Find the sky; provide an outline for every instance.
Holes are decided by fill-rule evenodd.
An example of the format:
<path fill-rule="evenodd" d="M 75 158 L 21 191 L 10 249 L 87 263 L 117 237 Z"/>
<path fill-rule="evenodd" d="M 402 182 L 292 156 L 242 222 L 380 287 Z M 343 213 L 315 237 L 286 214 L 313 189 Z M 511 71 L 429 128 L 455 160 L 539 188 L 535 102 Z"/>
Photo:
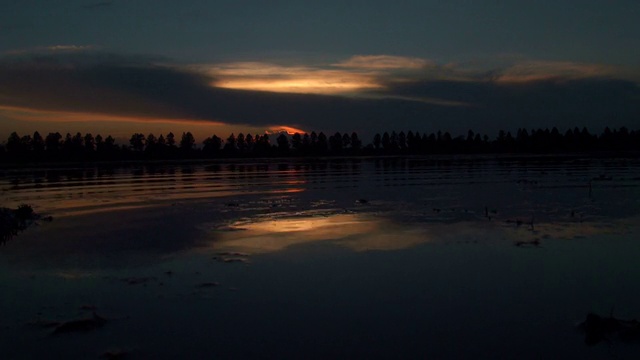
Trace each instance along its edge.
<path fill-rule="evenodd" d="M 501 129 L 587 127 L 598 133 L 606 126 L 640 129 L 640 2 L 636 0 L 596 0 L 539 2 L 435 0 L 407 1 L 292 1 L 116 0 L 98 1 L 2 0 L 0 16 L 0 140 L 12 133 L 85 132 L 126 138 L 133 133 L 193 132 L 198 141 L 214 134 L 225 137 L 232 132 L 257 133 L 280 131 L 357 132 L 366 136 L 393 130 L 429 132 L 448 131 L 455 135 L 465 134 L 468 129 L 492 135 Z"/>

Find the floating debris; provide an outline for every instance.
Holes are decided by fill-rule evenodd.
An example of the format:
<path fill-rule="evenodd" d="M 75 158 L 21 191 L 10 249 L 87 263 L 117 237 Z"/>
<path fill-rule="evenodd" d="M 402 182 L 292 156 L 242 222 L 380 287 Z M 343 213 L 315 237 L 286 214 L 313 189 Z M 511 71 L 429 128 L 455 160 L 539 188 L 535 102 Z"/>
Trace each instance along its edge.
<path fill-rule="evenodd" d="M 58 334 L 78 332 L 88 332 L 102 327 L 106 324 L 107 320 L 101 317 L 94 312 L 92 318 L 74 320 L 68 321 L 61 324 L 54 329 L 53 333 L 54 335 Z"/>
<path fill-rule="evenodd" d="M 595 345 L 602 341 L 608 341 L 615 337 L 622 341 L 640 341 L 640 322 L 634 319 L 630 320 L 624 320 L 615 318 L 611 315 L 608 317 L 603 317 L 593 313 L 588 313 L 585 321 L 578 326 L 585 331 L 585 343 L 588 345 Z"/>
<path fill-rule="evenodd" d="M 54 219 L 50 216 L 43 217 L 40 215 L 35 213 L 33 209 L 30 205 L 22 204 L 15 209 L 5 208 L 0 208 L 0 243 L 4 243 L 20 233 L 33 224 L 38 220 L 49 221 Z"/>
<path fill-rule="evenodd" d="M 513 244 L 518 247 L 540 247 L 541 242 L 540 241 L 537 237 L 536 239 L 529 241 L 518 241 Z"/>

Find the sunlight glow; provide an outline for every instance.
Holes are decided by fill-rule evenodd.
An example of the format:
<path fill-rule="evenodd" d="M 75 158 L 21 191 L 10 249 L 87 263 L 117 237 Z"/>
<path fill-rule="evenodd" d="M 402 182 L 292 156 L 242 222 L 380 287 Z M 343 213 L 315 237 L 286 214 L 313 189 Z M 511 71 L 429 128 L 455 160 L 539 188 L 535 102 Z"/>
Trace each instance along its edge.
<path fill-rule="evenodd" d="M 156 135 L 172 132 L 178 136 L 185 131 L 191 131 L 198 142 L 211 135 L 226 136 L 231 133 L 263 133 L 267 129 L 254 126 L 241 126 L 220 122 L 185 119 L 155 119 L 93 113 L 41 110 L 7 106 L 0 106 L 0 139 L 6 139 L 11 132 L 16 131 L 21 135 L 30 134 L 37 130 L 42 134 L 50 132 L 59 132 L 63 134 L 67 132 L 89 132 L 93 134 L 111 135 L 115 137 L 118 142 L 127 142 L 132 133 L 141 132 L 145 134 L 152 133 Z M 277 129 L 294 129 L 284 126 L 276 126 Z"/>
<path fill-rule="evenodd" d="M 267 130 L 266 133 L 270 135 L 273 134 L 278 134 L 284 132 L 288 134 L 288 135 L 292 135 L 296 133 L 303 134 L 307 131 L 301 129 L 283 125 L 277 125 L 279 126 L 274 126 Z"/>
<path fill-rule="evenodd" d="M 295 93 L 336 94 L 354 92 L 358 90 L 377 89 L 383 86 L 376 82 L 375 74 L 368 72 L 357 72 L 340 69 L 327 69 L 302 66 L 282 66 L 273 64 L 256 62 L 237 62 L 208 66 L 204 66 L 206 72 L 213 76 L 217 80 L 211 85 L 222 88 L 278 92 Z"/>

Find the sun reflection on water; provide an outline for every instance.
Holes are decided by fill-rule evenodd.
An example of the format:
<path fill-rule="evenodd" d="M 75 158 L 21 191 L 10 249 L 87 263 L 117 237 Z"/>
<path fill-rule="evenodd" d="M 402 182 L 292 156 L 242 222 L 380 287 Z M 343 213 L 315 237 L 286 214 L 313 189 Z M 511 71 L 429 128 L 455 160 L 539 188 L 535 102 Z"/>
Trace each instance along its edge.
<path fill-rule="evenodd" d="M 396 224 L 390 221 L 370 215 L 347 213 L 341 214 L 306 216 L 295 216 L 278 218 L 245 220 L 235 222 L 223 228 L 218 227 L 211 230 L 222 239 L 213 245 L 217 250 L 238 251 L 257 253 L 273 252 L 283 250 L 292 246 L 307 244 L 315 242 L 326 241 L 357 251 L 386 250 L 397 250 L 411 247 L 429 240 L 427 232 L 419 228 L 413 228 Z"/>

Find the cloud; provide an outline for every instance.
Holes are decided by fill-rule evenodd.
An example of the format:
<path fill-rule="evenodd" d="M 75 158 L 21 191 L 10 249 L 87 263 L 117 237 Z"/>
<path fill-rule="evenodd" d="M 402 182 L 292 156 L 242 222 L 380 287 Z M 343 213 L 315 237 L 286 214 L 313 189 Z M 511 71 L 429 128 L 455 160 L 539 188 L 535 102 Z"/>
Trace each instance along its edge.
<path fill-rule="evenodd" d="M 45 47 L 44 49 L 52 51 L 83 51 L 90 50 L 94 49 L 94 46 L 88 45 L 83 46 L 81 45 L 55 45 L 53 46 Z"/>
<path fill-rule="evenodd" d="M 372 70 L 410 69 L 421 69 L 430 66 L 435 66 L 435 62 L 419 58 L 411 57 L 406 57 L 386 55 L 357 55 L 345 60 L 332 65 L 336 67 L 357 69 Z"/>
<path fill-rule="evenodd" d="M 289 67 L 250 62 L 209 66 L 178 66 L 165 59 L 159 59 L 80 51 L 52 52 L 42 54 L 0 57 L 0 106 L 39 110 L 86 113 L 138 118 L 218 122 L 267 128 L 287 126 L 308 131 L 357 131 L 361 133 L 394 130 L 436 131 L 440 129 L 460 134 L 470 128 L 491 134 L 498 130 L 522 127 L 626 126 L 638 127 L 640 120 L 640 92 L 637 85 L 631 81 L 600 76 L 603 72 L 590 70 L 589 66 L 575 67 L 564 64 L 530 65 L 515 66 L 492 72 L 472 72 L 456 66 L 427 67 L 395 78 L 392 70 L 359 70 L 352 73 L 343 68 L 300 66 Z M 337 74 L 368 85 L 357 88 L 360 97 L 249 90 L 225 87 L 225 81 L 258 79 L 262 81 L 283 81 L 287 79 L 298 79 L 306 74 L 310 79 Z M 552 68 L 557 70 L 552 77 L 533 76 Z M 335 79 L 327 79 L 328 86 L 333 86 Z"/>
<path fill-rule="evenodd" d="M 613 67 L 597 64 L 578 63 L 574 62 L 548 61 L 523 61 L 525 62 L 515 64 L 505 69 L 498 74 L 495 80 L 501 82 L 524 82 L 555 79 L 568 79 L 572 80 L 601 77 L 611 77 L 616 75 L 616 71 Z"/>
<path fill-rule="evenodd" d="M 294 93 L 323 94 L 343 94 L 354 93 L 361 90 L 378 88 L 382 85 L 377 83 L 376 74 L 372 73 L 354 72 L 341 69 L 331 69 L 308 66 L 284 66 L 270 63 L 256 62 L 237 62 L 220 64 L 192 66 L 193 69 L 205 72 L 216 79 L 213 85 L 222 88 Z"/>

